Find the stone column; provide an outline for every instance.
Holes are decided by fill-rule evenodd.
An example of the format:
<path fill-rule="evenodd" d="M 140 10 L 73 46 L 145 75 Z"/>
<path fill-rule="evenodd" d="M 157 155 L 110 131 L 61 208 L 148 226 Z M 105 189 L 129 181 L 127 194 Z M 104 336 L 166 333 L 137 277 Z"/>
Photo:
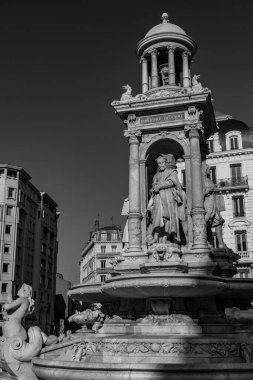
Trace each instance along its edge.
<path fill-rule="evenodd" d="M 148 75 L 148 66 L 147 59 L 144 57 L 141 58 L 142 66 L 142 93 L 145 93 L 149 88 L 149 83 L 148 85 L 149 80 Z"/>
<path fill-rule="evenodd" d="M 175 79 L 175 67 L 174 50 L 175 50 L 174 47 L 170 46 L 168 48 L 168 81 L 169 85 L 174 85 L 176 84 Z"/>
<path fill-rule="evenodd" d="M 188 51 L 184 51 L 182 54 L 182 65 L 183 71 L 182 69 L 183 77 L 183 87 L 187 88 L 190 87 L 189 67 L 188 56 L 189 58 L 189 53 Z"/>
<path fill-rule="evenodd" d="M 128 251 L 135 252 L 139 252 L 142 250 L 141 245 L 141 219 L 142 219 L 140 203 L 140 177 L 139 154 L 139 138 L 141 135 L 141 130 L 127 131 L 123 134 L 128 138 L 129 142 L 130 149 L 129 158 L 129 208 L 128 221 L 129 243 Z"/>
<path fill-rule="evenodd" d="M 158 75 L 157 58 L 157 50 L 153 49 L 155 50 L 151 50 L 151 83 L 151 87 L 154 88 L 158 87 Z"/>
<path fill-rule="evenodd" d="M 200 148 L 200 139 L 199 130 L 202 128 L 201 123 L 189 125 L 190 153 L 191 181 L 192 206 L 191 213 L 192 217 L 193 233 L 193 242 L 192 249 L 203 252 L 208 251 L 206 229 L 205 214 L 203 193 L 202 174 L 202 166 Z"/>

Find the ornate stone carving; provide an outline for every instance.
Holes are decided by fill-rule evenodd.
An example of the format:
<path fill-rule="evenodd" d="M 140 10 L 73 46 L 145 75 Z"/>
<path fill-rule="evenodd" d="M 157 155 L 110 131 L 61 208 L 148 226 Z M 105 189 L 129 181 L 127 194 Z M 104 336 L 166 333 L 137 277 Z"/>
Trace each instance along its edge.
<path fill-rule="evenodd" d="M 170 356 L 182 356 L 189 357 L 196 356 L 201 357 L 220 358 L 230 356 L 230 357 L 239 358 L 242 354 L 244 358 L 250 362 L 250 355 L 245 355 L 246 352 L 252 351 L 252 346 L 248 344 L 241 344 L 237 342 L 200 343 L 184 342 L 165 342 L 161 340 L 153 341 L 149 342 L 145 341 L 141 342 L 137 341 L 125 341 L 114 339 L 113 342 L 100 340 L 101 341 L 87 342 L 87 341 L 75 344 L 68 349 L 66 356 L 71 358 L 75 361 L 86 361 L 85 356 L 94 354 L 101 355 L 116 356 L 140 354 L 144 356 L 147 355 Z M 172 323 L 177 323 L 181 320 L 180 316 L 175 315 L 171 319 Z"/>
<path fill-rule="evenodd" d="M 105 315 L 103 314 L 101 310 L 102 304 L 98 303 L 95 303 L 91 305 L 90 309 L 87 309 L 81 312 L 77 312 L 73 315 L 68 318 L 69 323 L 70 322 L 74 322 L 78 324 L 83 326 L 82 332 L 87 332 L 89 328 L 90 329 L 97 331 L 99 327 L 101 327 L 103 320 Z"/>
<path fill-rule="evenodd" d="M 199 81 L 200 75 L 197 75 L 195 74 L 192 79 L 192 84 L 191 93 L 199 93 L 207 91 L 209 91 L 209 89 L 207 88 L 203 88 L 202 84 Z"/>
<path fill-rule="evenodd" d="M 134 143 L 139 143 L 139 139 L 141 136 L 142 132 L 138 129 L 131 129 L 133 130 L 128 130 L 124 131 L 124 136 L 128 138 L 129 140 L 129 144 Z"/>
<path fill-rule="evenodd" d="M 149 253 L 152 253 L 153 258 L 158 262 L 161 261 L 168 261 L 172 256 L 172 248 L 169 246 L 165 244 L 155 244 L 149 249 Z"/>
<path fill-rule="evenodd" d="M 122 102 L 127 101 L 132 98 L 132 90 L 131 86 L 129 86 L 128 84 L 121 87 L 126 90 L 122 95 L 120 101 Z"/>
<path fill-rule="evenodd" d="M 19 298 L 3 305 L 5 321 L 3 327 L 3 336 L 1 345 L 0 362 L 3 366 L 3 369 L 8 371 L 12 375 L 16 375 L 18 380 L 38 380 L 32 370 L 31 359 L 39 354 L 43 345 L 43 344 L 48 345 L 57 343 L 60 340 L 54 336 L 48 336 L 37 326 L 29 328 L 27 333 L 22 324 L 22 320 L 28 315 L 32 313 L 34 309 L 34 301 L 32 298 L 32 287 L 24 283 L 17 293 Z"/>
<path fill-rule="evenodd" d="M 200 119 L 201 114 L 203 114 L 203 111 L 201 110 L 197 110 L 199 109 L 195 107 L 197 106 L 189 106 L 187 112 L 185 114 L 185 118 L 188 123 L 188 124 L 197 123 Z"/>
<path fill-rule="evenodd" d="M 235 322 L 237 321 L 241 323 L 249 323 L 253 324 L 253 307 L 252 309 L 244 310 L 240 310 L 240 309 L 236 307 L 231 307 L 233 308 L 226 308 L 225 311 L 226 318 L 231 322 Z M 251 302 L 251 305 L 253 305 L 253 302 Z"/>

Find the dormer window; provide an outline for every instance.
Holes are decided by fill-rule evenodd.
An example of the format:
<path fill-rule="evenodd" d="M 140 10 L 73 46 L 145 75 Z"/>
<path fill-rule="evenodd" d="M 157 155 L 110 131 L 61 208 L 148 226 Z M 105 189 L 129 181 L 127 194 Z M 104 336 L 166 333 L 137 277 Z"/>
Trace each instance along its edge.
<path fill-rule="evenodd" d="M 230 146 L 230 150 L 234 150 L 239 149 L 238 146 L 239 146 L 238 141 L 238 136 L 236 135 L 234 135 L 229 138 Z"/>
<path fill-rule="evenodd" d="M 242 149 L 242 136 L 240 131 L 237 131 L 233 130 L 235 131 L 231 131 L 227 133 L 226 134 L 226 150 L 233 150 Z"/>

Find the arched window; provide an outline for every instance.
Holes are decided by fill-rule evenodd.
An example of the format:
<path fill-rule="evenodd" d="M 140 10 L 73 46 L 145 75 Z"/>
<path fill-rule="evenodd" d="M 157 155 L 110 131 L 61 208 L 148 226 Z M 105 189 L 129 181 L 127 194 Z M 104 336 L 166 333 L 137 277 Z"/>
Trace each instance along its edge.
<path fill-rule="evenodd" d="M 234 150 L 239 149 L 238 138 L 238 136 L 237 135 L 233 135 L 229 137 L 230 147 L 231 150 Z"/>

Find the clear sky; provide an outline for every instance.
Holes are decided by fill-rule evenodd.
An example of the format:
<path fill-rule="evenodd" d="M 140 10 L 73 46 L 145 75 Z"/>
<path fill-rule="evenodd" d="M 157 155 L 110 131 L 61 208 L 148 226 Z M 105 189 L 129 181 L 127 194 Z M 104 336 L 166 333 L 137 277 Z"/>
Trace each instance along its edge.
<path fill-rule="evenodd" d="M 252 125 L 253 51 L 253 0 L 215 0 L 211 1 L 187 0 L 166 1 L 162 0 L 138 0 L 132 1 L 96 0 L 29 0 L 0 0 L 0 115 L 1 137 L 0 162 L 22 166 L 33 178 L 33 183 L 42 191 L 46 191 L 60 205 L 58 270 L 67 279 L 75 283 L 79 282 L 79 268 L 80 252 L 99 212 L 101 226 L 111 224 L 112 215 L 115 224 L 123 223 L 120 213 L 123 201 L 128 194 L 128 145 L 123 135 L 124 126 L 116 116 L 110 104 L 112 100 L 119 99 L 122 92 L 121 86 L 128 83 L 132 86 L 134 94 L 141 92 L 141 68 L 134 51 L 136 44 L 150 28 L 159 23 L 161 14 L 166 11 L 173 22 L 181 27 L 197 42 L 199 48 L 191 72 L 200 74 L 202 84 L 213 91 L 214 105 L 216 110 L 227 113 Z"/>

